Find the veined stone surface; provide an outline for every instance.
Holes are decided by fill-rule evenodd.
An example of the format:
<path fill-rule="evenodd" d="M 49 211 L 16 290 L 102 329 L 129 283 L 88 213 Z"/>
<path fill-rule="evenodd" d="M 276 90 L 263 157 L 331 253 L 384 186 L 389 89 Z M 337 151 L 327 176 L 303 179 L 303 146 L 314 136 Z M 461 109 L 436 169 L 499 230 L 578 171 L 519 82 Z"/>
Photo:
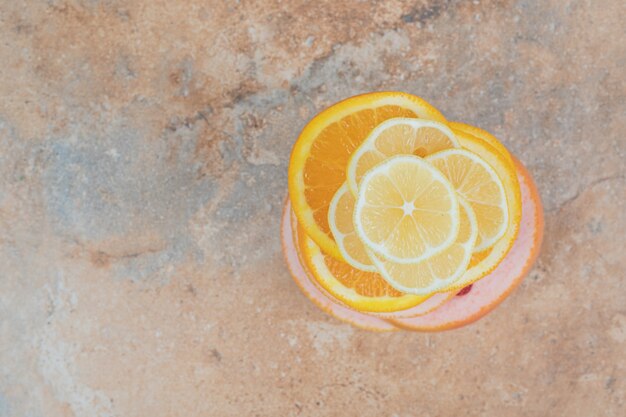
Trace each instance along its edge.
<path fill-rule="evenodd" d="M 623 1 L 513 0 L 324 1 L 110 0 L 0 1 L 0 417 L 119 416 L 547 416 L 626 415 L 626 315 L 624 297 L 626 274 L 626 56 Z M 325 315 L 304 298 L 290 278 L 282 257 L 278 232 L 290 150 L 299 131 L 314 114 L 333 102 L 362 92 L 395 89 L 421 95 L 450 118 L 478 125 L 496 134 L 535 176 L 547 212 L 544 249 L 531 275 L 499 309 L 467 328 L 438 334 L 398 333 L 378 334 L 358 330 Z"/>

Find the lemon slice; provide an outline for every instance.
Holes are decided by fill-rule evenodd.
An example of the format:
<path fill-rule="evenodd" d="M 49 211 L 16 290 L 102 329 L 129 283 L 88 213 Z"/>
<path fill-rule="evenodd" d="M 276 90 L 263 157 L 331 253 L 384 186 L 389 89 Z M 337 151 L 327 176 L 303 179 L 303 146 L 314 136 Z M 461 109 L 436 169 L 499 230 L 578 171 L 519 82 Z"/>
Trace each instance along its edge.
<path fill-rule="evenodd" d="M 371 253 L 371 258 L 382 276 L 389 284 L 401 292 L 419 295 L 426 295 L 436 291 L 445 291 L 448 286 L 458 280 L 466 271 L 471 259 L 473 248 L 477 238 L 478 229 L 476 218 L 470 205 L 461 198 L 458 198 L 460 209 L 460 227 L 456 242 L 442 252 L 418 263 L 402 264 L 388 261 Z"/>
<path fill-rule="evenodd" d="M 484 140 L 462 131 L 455 131 L 458 140 L 462 148 L 466 149 L 477 155 L 496 171 L 503 184 L 506 195 L 508 214 L 508 222 L 504 236 L 497 241 L 492 247 L 482 251 L 475 251 L 474 260 L 470 262 L 467 272 L 453 285 L 453 289 L 460 289 L 482 278 L 494 270 L 510 250 L 519 232 L 522 213 L 522 201 L 520 185 L 516 166 L 512 167 L 506 157 Z"/>
<path fill-rule="evenodd" d="M 336 193 L 331 202 L 329 208 L 328 222 L 334 238 L 345 261 L 351 266 L 360 270 L 371 272 L 378 272 L 366 251 L 365 247 L 355 232 L 353 218 L 355 202 L 355 198 L 349 190 L 347 183 L 344 183 Z"/>
<path fill-rule="evenodd" d="M 460 147 L 454 134 L 445 124 L 430 120 L 405 118 L 394 118 L 386 121 L 377 126 L 356 150 L 351 157 L 348 163 L 347 172 L 348 184 L 353 194 L 357 196 L 358 184 L 365 173 L 373 167 L 391 156 L 402 154 L 412 154 L 423 157 L 445 149 Z"/>
<path fill-rule="evenodd" d="M 354 151 L 377 125 L 388 119 L 398 117 L 419 118 L 446 121 L 441 113 L 421 98 L 401 92 L 375 92 L 352 97 L 335 104 L 320 112 L 304 127 L 293 148 L 288 169 L 288 178 L 289 194 L 295 214 L 309 236 L 327 253 L 341 260 L 341 254 L 333 238 L 328 222 L 328 212 L 330 201 L 338 189 L 346 180 L 346 170 L 349 159 Z"/>
<path fill-rule="evenodd" d="M 511 155 L 507 149 L 495 136 L 481 128 L 460 122 L 448 122 L 449 126 L 455 134 L 459 134 L 460 132 L 474 136 L 476 138 L 485 142 L 494 148 L 509 164 L 513 171 L 515 171 L 515 165 Z"/>
<path fill-rule="evenodd" d="M 477 155 L 464 149 L 449 149 L 429 156 L 425 159 L 440 170 L 452 184 L 456 190 L 471 206 L 475 214 L 478 226 L 478 237 L 474 251 L 480 252 L 490 247 L 504 235 L 508 224 L 508 210 L 505 192 L 502 182 L 493 168 Z"/>
<path fill-rule="evenodd" d="M 401 155 L 392 157 L 368 171 L 361 181 L 355 209 L 354 225 L 358 236 L 369 249 L 388 260 L 401 263 L 415 263 L 441 252 L 454 243 L 458 234 L 460 221 L 458 201 L 453 187 L 443 174 L 423 159 L 417 156 Z"/>

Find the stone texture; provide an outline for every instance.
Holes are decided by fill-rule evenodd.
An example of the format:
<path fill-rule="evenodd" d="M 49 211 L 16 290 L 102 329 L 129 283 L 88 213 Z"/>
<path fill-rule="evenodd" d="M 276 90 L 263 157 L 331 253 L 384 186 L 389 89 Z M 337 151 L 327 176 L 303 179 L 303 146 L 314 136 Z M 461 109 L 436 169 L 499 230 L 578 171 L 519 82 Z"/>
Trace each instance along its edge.
<path fill-rule="evenodd" d="M 397 416 L 622 416 L 626 414 L 626 315 L 624 299 L 626 230 L 626 52 L 623 21 L 626 5 L 622 0 L 376 1 L 248 1 L 0 0 L 0 416 Z M 321 108 L 346 96 L 381 89 L 399 89 L 426 97 L 450 118 L 482 126 L 498 135 L 534 174 L 546 206 L 546 238 L 542 254 L 530 277 L 497 311 L 470 327 L 440 334 L 375 334 L 355 329 L 324 315 L 302 296 L 291 281 L 281 255 L 278 229 L 290 149 L 299 130 Z"/>

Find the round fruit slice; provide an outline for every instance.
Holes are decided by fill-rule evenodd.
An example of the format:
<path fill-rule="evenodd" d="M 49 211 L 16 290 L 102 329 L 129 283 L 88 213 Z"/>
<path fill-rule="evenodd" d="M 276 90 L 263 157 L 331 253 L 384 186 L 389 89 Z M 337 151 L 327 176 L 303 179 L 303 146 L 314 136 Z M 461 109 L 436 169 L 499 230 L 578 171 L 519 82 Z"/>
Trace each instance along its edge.
<path fill-rule="evenodd" d="M 395 319 L 389 320 L 396 326 L 415 331 L 441 331 L 460 327 L 471 323 L 479 319 L 491 311 L 506 298 L 528 273 L 539 253 L 543 234 L 543 213 L 540 199 L 535 186 L 530 175 L 518 162 L 517 167 L 521 185 L 522 199 L 522 214 L 520 230 L 513 246 L 506 257 L 493 272 L 473 284 L 469 292 L 461 297 L 455 297 L 439 308 L 428 314 L 418 317 L 407 319 Z"/>
<path fill-rule="evenodd" d="M 478 237 L 474 251 L 480 252 L 490 247 L 504 235 L 508 224 L 508 213 L 507 202 L 504 187 L 496 171 L 477 155 L 463 149 L 449 149 L 429 156 L 425 159 L 440 170 L 449 180 L 457 191 L 471 206 L 476 216 L 478 227 Z"/>
<path fill-rule="evenodd" d="M 402 318 L 413 317 L 425 314 L 435 309 L 444 303 L 456 294 L 456 291 L 449 293 L 440 293 L 434 294 L 421 303 L 413 307 L 402 310 L 384 313 L 367 313 L 377 317 L 386 318 Z M 304 234 L 302 227 L 298 225 L 297 219 L 292 214 L 292 223 L 291 223 L 294 235 L 293 239 L 296 243 L 296 248 L 300 247 L 298 242 L 302 239 L 298 237 L 298 230 L 300 230 L 300 234 Z M 341 302 L 334 297 L 328 294 L 324 288 L 314 279 L 312 281 L 320 291 L 336 303 Z M 301 251 L 298 248 L 298 254 L 301 262 L 304 266 L 306 263 Z M 310 276 L 312 275 L 311 270 L 306 273 Z M 351 193 L 348 190 L 347 194 L 351 197 Z"/>
<path fill-rule="evenodd" d="M 477 254 L 475 258 L 478 263 L 471 262 L 467 271 L 449 290 L 457 289 L 459 290 L 485 276 L 495 268 L 507 254 L 513 244 L 518 233 L 522 210 L 521 203 L 520 186 L 517 173 L 517 169 L 513 170 L 501 154 L 484 141 L 463 132 L 457 132 L 457 138 L 462 147 L 477 155 L 496 171 L 505 191 L 508 211 L 508 223 L 504 235 L 493 246 L 482 253 Z"/>
<path fill-rule="evenodd" d="M 421 118 L 445 122 L 441 113 L 421 98 L 400 92 L 380 92 L 356 96 L 335 104 L 318 114 L 305 126 L 293 148 L 288 172 L 289 194 L 297 217 L 309 236 L 326 252 L 341 260 L 341 254 L 332 237 L 328 222 L 328 210 L 330 202 L 335 193 L 346 180 L 346 170 L 349 159 L 353 152 L 377 125 L 388 119 L 396 117 Z"/>
<path fill-rule="evenodd" d="M 334 298 L 349 307 L 362 312 L 393 312 L 411 308 L 427 300 L 431 294 L 421 296 L 401 293 L 389 285 L 378 273 L 361 271 L 324 253 L 306 234 L 302 227 L 298 231 L 300 250 L 303 256 L 304 264 L 318 284 Z"/>
<path fill-rule="evenodd" d="M 472 253 L 472 254 L 468 268 L 470 268 L 476 265 L 488 257 L 491 252 L 491 248 L 485 250 L 480 252 L 476 252 Z"/>
<path fill-rule="evenodd" d="M 504 157 L 513 169 L 516 168 L 511 155 L 505 146 L 494 136 L 488 132 L 480 128 L 467 124 L 459 122 L 449 122 L 448 124 L 455 134 L 459 131 L 473 136 L 485 142 L 490 145 Z"/>
<path fill-rule="evenodd" d="M 456 241 L 449 247 L 442 252 L 417 263 L 407 264 L 402 264 L 389 261 L 372 254 L 371 258 L 382 276 L 392 286 L 402 292 L 413 294 L 425 295 L 437 291 L 442 291 L 460 278 L 466 271 L 472 255 L 472 251 L 477 238 L 478 229 L 475 216 L 469 204 L 459 197 L 460 211 L 460 229 Z"/>
<path fill-rule="evenodd" d="M 434 294 L 425 301 L 418 305 L 409 309 L 394 312 L 384 313 L 369 313 L 377 317 L 389 319 L 411 318 L 427 314 L 435 310 L 440 307 L 451 299 L 456 295 L 456 291 L 454 292 L 443 292 Z"/>
<path fill-rule="evenodd" d="M 364 271 L 377 272 L 377 270 L 366 251 L 365 247 L 356 234 L 354 227 L 354 214 L 355 198 L 349 190 L 347 183 L 344 183 L 332 199 L 329 210 L 329 225 L 334 238 L 343 257 L 346 262 L 353 267 Z"/>
<path fill-rule="evenodd" d="M 460 147 L 452 131 L 444 124 L 438 122 L 422 119 L 394 118 L 386 121 L 377 126 L 356 150 L 348 161 L 347 176 L 350 189 L 355 196 L 358 191 L 358 184 L 365 173 L 379 163 L 392 156 L 402 154 L 412 154 L 423 157 L 445 149 Z"/>
<path fill-rule="evenodd" d="M 453 187 L 443 174 L 423 159 L 417 156 L 402 155 L 392 157 L 368 171 L 361 182 L 355 209 L 354 225 L 358 236 L 371 251 L 388 260 L 401 263 L 416 263 L 443 251 L 455 242 L 459 229 L 459 204 Z"/>
<path fill-rule="evenodd" d="M 340 320 L 364 329 L 375 331 L 393 331 L 398 329 L 388 322 L 380 318 L 358 312 L 354 310 L 341 305 L 334 301 L 314 284 L 310 277 L 305 271 L 301 260 L 298 255 L 298 236 L 293 223 L 290 219 L 292 211 L 291 204 L 287 201 L 284 208 L 281 224 L 281 233 L 283 252 L 291 275 L 297 285 L 308 299 L 309 298 L 318 308 Z M 297 226 L 297 220 L 294 225 Z"/>

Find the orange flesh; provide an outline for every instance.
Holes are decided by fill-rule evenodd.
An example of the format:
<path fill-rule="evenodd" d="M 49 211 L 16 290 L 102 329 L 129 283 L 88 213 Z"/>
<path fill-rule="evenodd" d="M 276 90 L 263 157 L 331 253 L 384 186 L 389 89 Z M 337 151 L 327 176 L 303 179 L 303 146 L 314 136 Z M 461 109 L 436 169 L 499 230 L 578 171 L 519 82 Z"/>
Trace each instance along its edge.
<path fill-rule="evenodd" d="M 345 287 L 353 289 L 357 294 L 367 297 L 379 297 L 384 296 L 399 297 L 405 295 L 396 290 L 385 281 L 379 273 L 362 271 L 353 267 L 346 263 L 335 259 L 329 255 L 324 254 L 324 259 L 328 268 L 332 273 Z M 305 236 L 306 232 L 301 225 L 298 225 L 298 232 L 299 236 Z M 300 239 L 299 245 L 301 253 L 305 250 L 302 246 L 305 239 Z"/>
<path fill-rule="evenodd" d="M 314 211 L 313 215 L 316 222 L 327 235 L 332 238 L 328 222 L 328 208 L 334 195 L 346 179 L 346 168 L 350 157 L 354 151 L 365 139 L 374 127 L 386 120 L 395 117 L 418 117 L 413 111 L 394 105 L 386 105 L 371 109 L 363 110 L 349 115 L 325 128 L 319 135 L 314 143 L 304 168 L 305 196 L 307 203 Z"/>

